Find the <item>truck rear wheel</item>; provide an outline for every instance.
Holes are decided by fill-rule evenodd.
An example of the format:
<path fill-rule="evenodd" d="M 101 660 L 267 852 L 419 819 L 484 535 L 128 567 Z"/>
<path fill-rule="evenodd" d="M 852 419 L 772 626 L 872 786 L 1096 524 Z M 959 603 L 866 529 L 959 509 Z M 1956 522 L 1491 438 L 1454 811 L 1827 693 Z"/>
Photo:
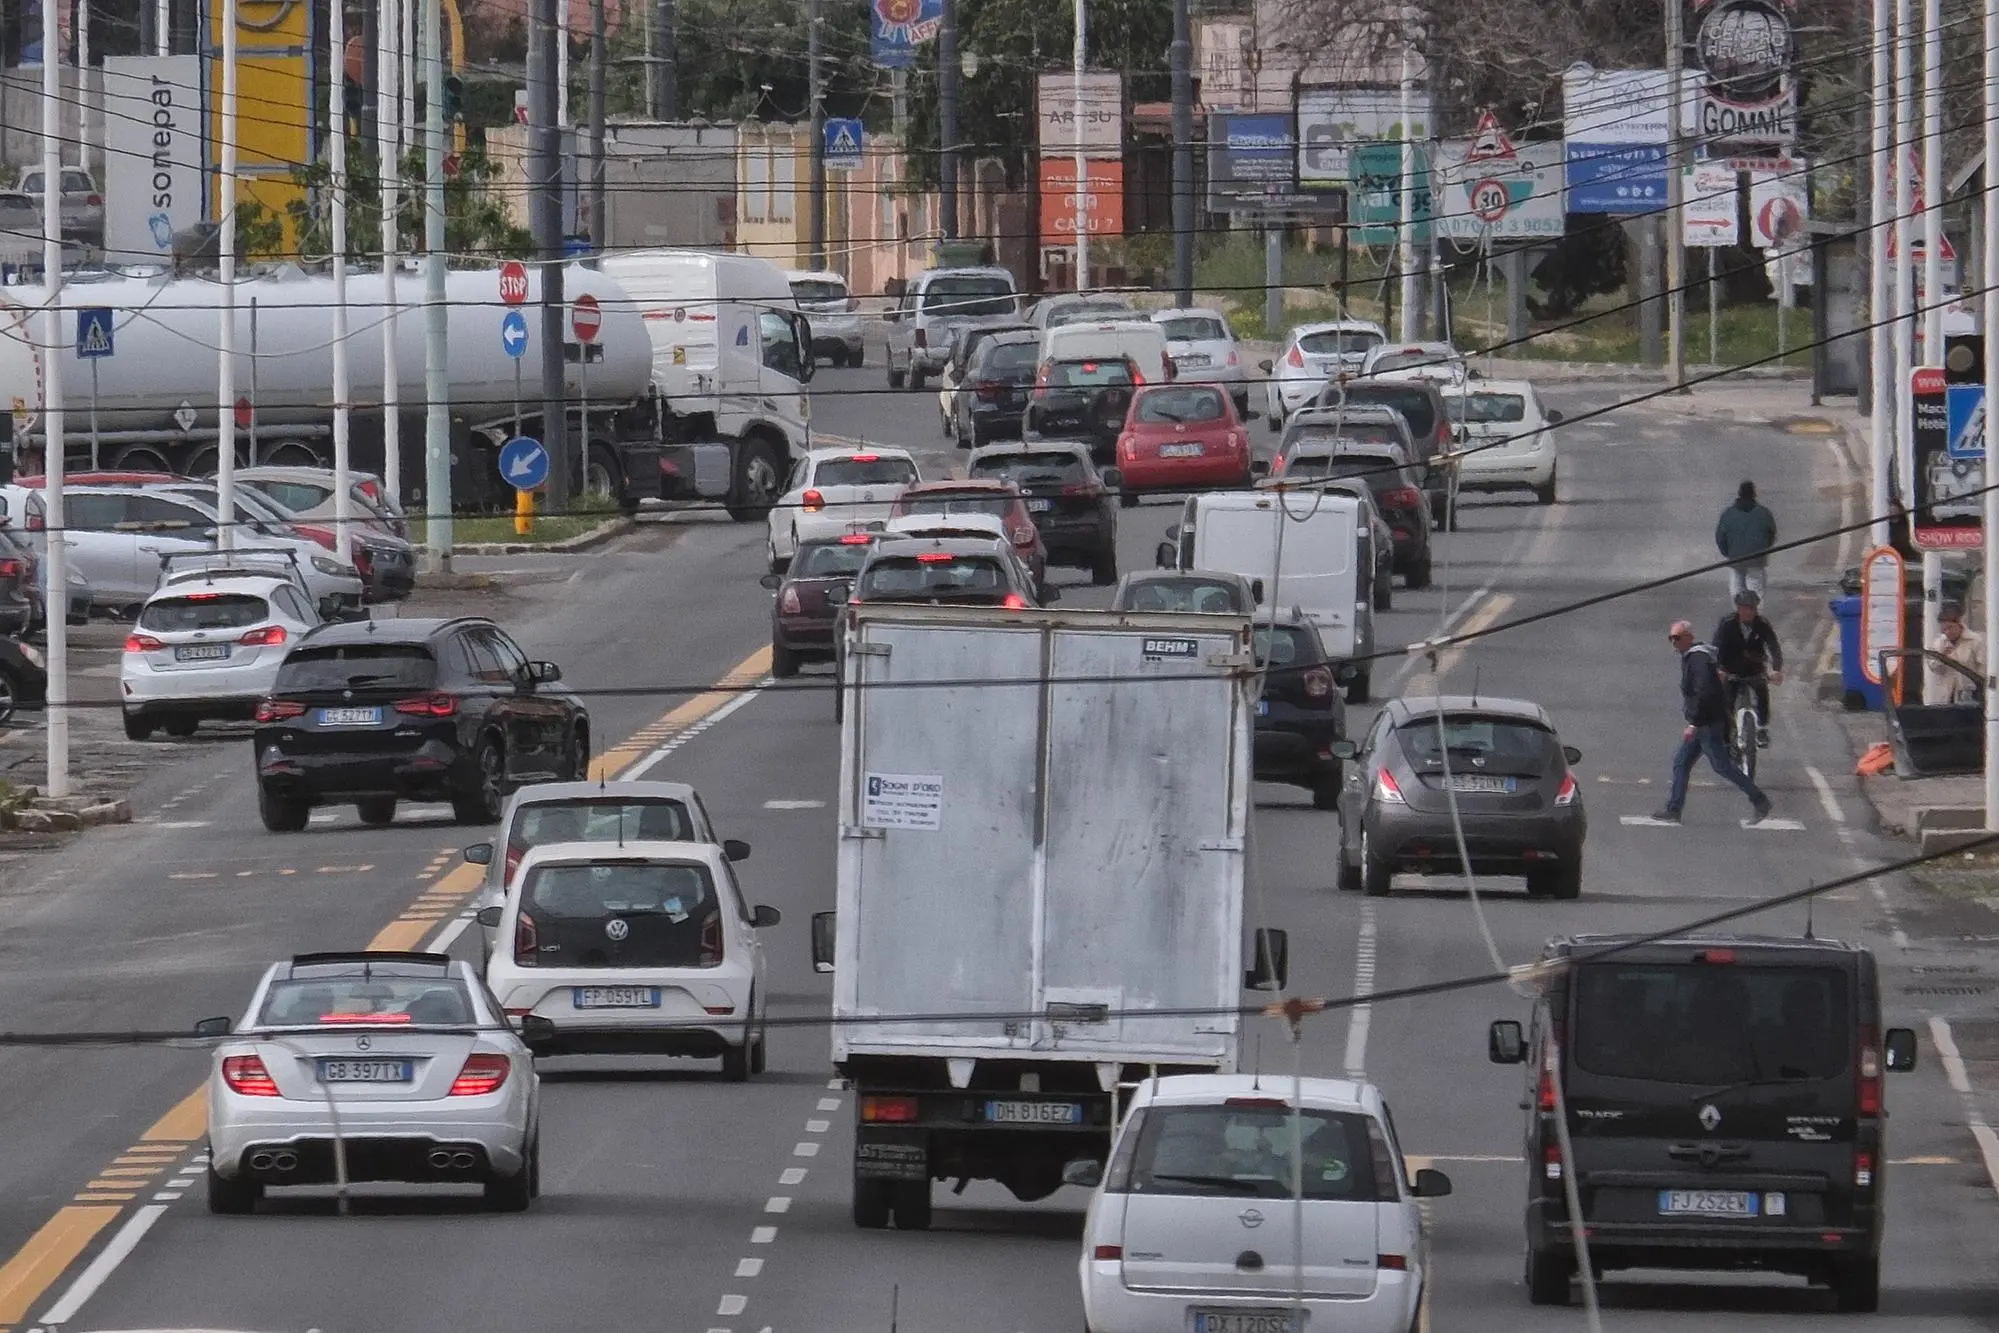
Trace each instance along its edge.
<path fill-rule="evenodd" d="M 852 1213 L 855 1226 L 861 1229 L 886 1229 L 890 1222 L 892 1192 L 895 1182 L 857 1176 L 853 1182 Z"/>
<path fill-rule="evenodd" d="M 732 519 L 739 522 L 762 521 L 778 497 L 784 474 L 776 449 L 763 438 L 752 438 L 742 442 L 738 452 L 735 479 L 727 509 Z"/>
<path fill-rule="evenodd" d="M 623 472 L 615 454 L 608 446 L 593 442 L 586 453 L 581 498 L 585 508 L 593 512 L 610 510 L 619 506 L 624 490 Z"/>

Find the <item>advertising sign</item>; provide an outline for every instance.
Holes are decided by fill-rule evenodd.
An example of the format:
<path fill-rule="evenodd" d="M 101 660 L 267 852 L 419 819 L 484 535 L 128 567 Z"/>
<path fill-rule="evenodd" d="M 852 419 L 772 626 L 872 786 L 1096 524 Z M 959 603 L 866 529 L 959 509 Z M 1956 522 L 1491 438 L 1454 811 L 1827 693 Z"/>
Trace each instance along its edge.
<path fill-rule="evenodd" d="M 1463 242 L 1555 239 L 1565 234 L 1565 146 L 1557 142 L 1514 143 L 1488 112 L 1471 139 L 1450 141 L 1437 145 L 1432 157 L 1435 225 L 1442 236 Z"/>
<path fill-rule="evenodd" d="M 1689 247 L 1732 247 L 1739 243 L 1739 175 L 1731 163 L 1698 163 L 1683 173 L 1683 243 Z"/>
<path fill-rule="evenodd" d="M 123 263 L 172 260 L 174 234 L 197 224 L 203 217 L 203 138 L 200 58 L 193 54 L 161 57 L 108 57 L 103 61 L 105 246 L 109 261 Z"/>
<path fill-rule="evenodd" d="M 1076 179 L 1074 158 L 1042 158 L 1039 172 L 1041 237 L 1043 247 L 1066 247 L 1074 245 L 1076 214 Z M 1088 190 L 1085 213 L 1089 236 L 1119 236 L 1124 232 L 1124 165 L 1122 161 L 1091 159 L 1087 161 Z"/>
<path fill-rule="evenodd" d="M 1797 136 L 1797 85 L 1794 73 L 1796 49 L 1792 23 L 1793 0 L 1695 0 L 1694 64 L 1696 68 L 1691 132 L 1710 149 L 1743 145 L 1768 146 L 1793 144 Z"/>
<path fill-rule="evenodd" d="M 1343 189 L 1352 179 L 1350 156 L 1356 144 L 1403 139 L 1399 91 L 1378 89 L 1321 87 L 1299 89 L 1296 98 L 1296 183 L 1304 191 Z M 1428 137 L 1431 118 L 1427 93 L 1412 94 L 1410 137 L 1420 142 Z"/>
<path fill-rule="evenodd" d="M 1079 150 L 1092 157 L 1122 157 L 1123 145 L 1123 77 L 1115 73 L 1085 73 L 1080 80 L 1083 121 L 1079 131 L 1076 121 L 1077 79 L 1070 73 L 1047 73 L 1037 77 L 1037 112 L 1041 155 L 1074 157 Z"/>
<path fill-rule="evenodd" d="M 1667 147 L 1663 144 L 1590 144 L 1568 141 L 1565 168 L 1569 210 L 1577 213 L 1642 214 L 1663 208 L 1667 200 Z"/>
<path fill-rule="evenodd" d="M 1262 196 L 1267 188 L 1289 190 L 1293 183 L 1296 138 L 1290 113 L 1219 113 L 1209 116 L 1210 176 L 1212 193 L 1225 196 Z"/>
<path fill-rule="evenodd" d="M 1670 81 L 1664 69 L 1598 71 L 1577 65 L 1563 74 L 1564 136 L 1573 144 L 1625 144 L 1666 145 L 1669 140 Z"/>
<path fill-rule="evenodd" d="M 1354 144 L 1350 157 L 1352 176 L 1352 220 L 1362 225 L 1358 238 L 1366 245 L 1396 244 L 1400 227 L 1403 144 L 1398 142 Z M 1411 244 L 1427 244 L 1435 205 L 1430 145 L 1418 143 L 1411 149 L 1414 197 L 1411 202 Z"/>
<path fill-rule="evenodd" d="M 1872 548 L 1862 559 L 1861 625 L 1860 632 L 1862 674 L 1870 683 L 1883 684 L 1880 653 L 1901 649 L 1905 614 L 1904 561 L 1893 547 Z M 1901 672 L 1895 671 L 1898 703 Z"/>
<path fill-rule="evenodd" d="M 1754 172 L 1750 176 L 1749 209 L 1752 244 L 1759 249 L 1794 249 L 1806 243 L 1806 227 L 1809 217 L 1808 180 L 1801 161 L 1797 170 L 1779 173 Z"/>
<path fill-rule="evenodd" d="M 1254 26 L 1248 19 L 1236 18 L 1201 19 L 1195 25 L 1196 70 L 1201 111 L 1232 111 L 1253 100 L 1254 82 L 1250 68 L 1254 42 Z"/>
<path fill-rule="evenodd" d="M 914 65 L 916 47 L 935 38 L 942 16 L 942 0 L 870 0 L 870 15 L 873 64 L 880 69 L 904 69 Z"/>
<path fill-rule="evenodd" d="M 1978 550 L 1982 545 L 1982 523 L 1986 477 L 1986 406 L 1983 387 L 1983 338 L 1973 336 L 1947 338 L 1944 367 L 1919 367 L 1911 372 L 1913 503 L 1911 542 L 1921 549 Z"/>

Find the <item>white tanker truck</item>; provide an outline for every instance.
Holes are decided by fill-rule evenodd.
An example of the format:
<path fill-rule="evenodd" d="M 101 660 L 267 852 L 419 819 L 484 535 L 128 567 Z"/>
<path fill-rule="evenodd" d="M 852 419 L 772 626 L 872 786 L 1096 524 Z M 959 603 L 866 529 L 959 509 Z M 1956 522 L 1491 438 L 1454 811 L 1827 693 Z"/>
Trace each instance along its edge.
<path fill-rule="evenodd" d="M 810 330 L 780 269 L 758 258 L 700 251 L 648 250 L 606 256 L 599 270 L 566 267 L 563 292 L 597 298 L 602 330 L 586 349 L 564 321 L 570 467 L 579 492 L 632 509 L 643 499 L 720 502 L 739 520 L 760 517 L 779 493 L 794 459 L 808 447 Z M 62 356 L 65 458 L 73 470 L 92 459 L 92 362 L 77 354 L 79 310 L 104 307 L 113 313 L 113 355 L 96 360 L 96 459 L 102 468 L 212 474 L 218 457 L 218 285 L 209 277 L 103 277 L 66 282 L 58 337 L 47 337 L 46 291 L 34 286 L 0 288 L 0 403 L 21 469 L 41 470 L 46 356 Z M 253 425 L 235 432 L 240 462 L 330 466 L 332 446 L 332 283 L 291 269 L 237 284 L 235 382 Z M 514 360 L 502 344 L 503 305 L 496 270 L 454 271 L 447 276 L 448 368 L 454 509 L 490 507 L 513 495 L 496 468 L 500 446 L 519 430 L 549 443 L 541 422 L 539 273 L 529 269 L 527 354 Z M 352 457 L 355 468 L 382 472 L 382 351 L 386 307 L 381 273 L 361 273 L 348 279 Z M 424 512 L 424 306 L 421 274 L 398 275 L 396 336 L 405 506 Z"/>

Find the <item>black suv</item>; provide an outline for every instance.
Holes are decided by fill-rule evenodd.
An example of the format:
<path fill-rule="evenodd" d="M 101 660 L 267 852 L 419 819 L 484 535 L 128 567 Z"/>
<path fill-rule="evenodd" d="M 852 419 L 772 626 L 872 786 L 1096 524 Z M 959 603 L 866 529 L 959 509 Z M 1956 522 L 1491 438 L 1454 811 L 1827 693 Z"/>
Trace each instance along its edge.
<path fill-rule="evenodd" d="M 1256 661 L 1265 673 L 1254 726 L 1253 745 L 1253 777 L 1259 781 L 1283 782 L 1311 790 L 1315 809 L 1336 810 L 1342 785 L 1342 763 L 1332 752 L 1333 743 L 1345 737 L 1344 704 L 1339 686 L 1350 673 L 1337 666 L 1326 654 L 1314 624 L 1291 609 L 1254 624 L 1253 639 Z"/>
<path fill-rule="evenodd" d="M 1108 586 L 1117 582 L 1116 545 L 1117 504 L 1114 498 L 1121 486 L 1121 476 L 1115 467 L 1099 471 L 1092 460 L 1090 445 L 1077 442 L 1029 442 L 976 449 L 968 461 L 967 476 L 1009 482 L 1020 492 L 1046 549 L 1048 562 L 1090 569 L 1095 585 Z"/>
<path fill-rule="evenodd" d="M 531 661 L 512 639 L 489 620 L 460 618 L 375 620 L 318 626 L 285 656 L 272 693 L 256 706 L 254 742 L 261 821 L 274 833 L 304 830 L 313 805 L 353 802 L 366 825 L 390 824 L 399 800 L 450 801 L 460 822 L 496 822 L 511 788 L 528 782 L 583 779 L 590 758 L 588 710 L 574 693 L 556 687 L 562 675 L 553 663 Z"/>
<path fill-rule="evenodd" d="M 1796 1274 L 1830 1287 L 1841 1311 L 1872 1312 L 1878 1304 L 1887 1157 L 1883 1073 L 1914 1068 L 1917 1042 L 1910 1029 L 1883 1030 L 1875 958 L 1864 948 L 1821 939 L 1717 934 L 1663 939 L 1617 934 L 1551 940 L 1542 953 L 1546 988 L 1525 1034 L 1518 1020 L 1494 1022 L 1487 1037 L 1493 1063 L 1526 1065 L 1527 1283 L 1533 1304 L 1565 1305 L 1577 1263 L 1565 1194 L 1568 1182 L 1579 1192 L 1591 1263 L 1598 1269 L 1756 1270 Z M 1564 1160 L 1556 1117 L 1558 1080 L 1574 1161 Z"/>
<path fill-rule="evenodd" d="M 1438 461 L 1438 455 L 1452 453 L 1464 430 L 1452 421 L 1439 386 L 1425 381 L 1334 380 L 1321 389 L 1314 406 L 1337 409 L 1345 405 L 1381 405 L 1399 412 L 1407 423 L 1414 450 L 1412 458 L 1418 467 L 1435 526 L 1457 528 L 1457 508 L 1451 501 L 1457 473 L 1456 461 Z"/>
<path fill-rule="evenodd" d="M 1087 437 L 1093 458 L 1108 463 L 1114 456 L 1116 440 L 1124 425 L 1135 388 L 1144 381 L 1131 359 L 1091 357 L 1044 361 L 1040 365 L 1023 419 L 1024 436 Z"/>

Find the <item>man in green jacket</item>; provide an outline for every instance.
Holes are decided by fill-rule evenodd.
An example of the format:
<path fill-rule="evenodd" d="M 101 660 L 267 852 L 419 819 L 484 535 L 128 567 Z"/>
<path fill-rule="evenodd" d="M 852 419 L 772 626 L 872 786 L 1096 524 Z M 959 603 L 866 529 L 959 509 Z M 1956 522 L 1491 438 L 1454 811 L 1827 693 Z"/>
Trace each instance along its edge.
<path fill-rule="evenodd" d="M 1735 502 L 1722 512 L 1715 533 L 1716 546 L 1722 557 L 1730 562 L 1731 597 L 1748 589 L 1761 597 L 1764 593 L 1768 551 L 1776 543 L 1777 531 L 1774 515 L 1758 502 L 1754 482 L 1745 480 L 1740 485 Z"/>

